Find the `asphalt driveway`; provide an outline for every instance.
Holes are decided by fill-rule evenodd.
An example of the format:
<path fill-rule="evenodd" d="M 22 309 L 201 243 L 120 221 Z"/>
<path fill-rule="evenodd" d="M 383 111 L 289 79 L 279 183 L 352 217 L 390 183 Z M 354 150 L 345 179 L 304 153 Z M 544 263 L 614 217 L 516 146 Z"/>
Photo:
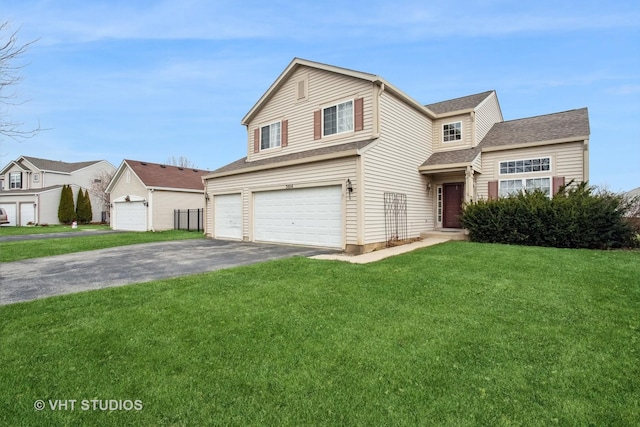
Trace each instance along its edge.
<path fill-rule="evenodd" d="M 51 296 L 188 275 L 294 256 L 310 256 L 334 252 L 329 250 L 270 244 L 225 241 L 210 239 L 198 239 L 133 245 L 93 251 L 39 258 L 0 264 L 0 305 L 32 300 Z"/>

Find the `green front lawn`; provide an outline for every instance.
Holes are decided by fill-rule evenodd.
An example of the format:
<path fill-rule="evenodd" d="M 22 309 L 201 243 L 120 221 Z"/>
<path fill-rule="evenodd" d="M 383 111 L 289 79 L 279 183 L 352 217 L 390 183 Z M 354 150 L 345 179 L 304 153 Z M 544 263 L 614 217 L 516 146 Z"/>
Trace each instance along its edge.
<path fill-rule="evenodd" d="M 171 425 L 367 425 L 534 426 L 565 425 L 632 426 L 640 420 L 640 252 L 571 250 L 450 242 L 366 265 L 294 258 L 176 279 L 71 295 L 0 307 L 0 425 Z M 142 410 L 92 410 L 92 400 L 141 401 Z M 74 410 L 51 410 L 56 399 L 78 401 Z M 35 411 L 33 402 L 44 399 L 45 410 Z"/>
<path fill-rule="evenodd" d="M 54 238 L 8 242 L 1 242 L 0 262 L 8 262 L 34 258 L 115 247 L 134 244 L 178 240 L 204 238 L 203 234 L 199 232 L 191 232 L 179 230 L 169 230 L 158 232 L 127 232 L 108 234 L 101 234 L 86 236 Z"/>

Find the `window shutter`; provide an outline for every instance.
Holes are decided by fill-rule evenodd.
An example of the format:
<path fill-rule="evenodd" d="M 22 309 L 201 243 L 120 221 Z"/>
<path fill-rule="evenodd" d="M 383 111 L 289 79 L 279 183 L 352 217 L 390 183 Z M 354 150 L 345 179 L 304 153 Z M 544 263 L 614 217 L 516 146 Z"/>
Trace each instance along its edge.
<path fill-rule="evenodd" d="M 563 176 L 554 176 L 552 180 L 553 181 L 552 185 L 553 189 L 553 193 L 551 194 L 555 195 L 559 193 L 560 187 L 561 187 L 565 185 L 565 177 Z"/>
<path fill-rule="evenodd" d="M 488 184 L 488 196 L 489 200 L 494 200 L 498 198 L 498 181 L 489 181 Z"/>
<path fill-rule="evenodd" d="M 281 123 L 281 147 L 287 147 L 288 145 L 288 120 L 283 120 Z"/>
<path fill-rule="evenodd" d="M 363 113 L 363 98 L 355 99 L 354 110 L 354 125 L 355 131 L 359 131 L 363 130 L 364 126 Z"/>
<path fill-rule="evenodd" d="M 254 153 L 258 153 L 260 150 L 260 132 L 259 128 L 255 128 L 257 129 L 254 129 Z"/>
<path fill-rule="evenodd" d="M 321 110 L 316 110 L 318 111 L 314 111 L 314 140 L 322 139 L 321 138 L 322 135 L 321 130 Z"/>

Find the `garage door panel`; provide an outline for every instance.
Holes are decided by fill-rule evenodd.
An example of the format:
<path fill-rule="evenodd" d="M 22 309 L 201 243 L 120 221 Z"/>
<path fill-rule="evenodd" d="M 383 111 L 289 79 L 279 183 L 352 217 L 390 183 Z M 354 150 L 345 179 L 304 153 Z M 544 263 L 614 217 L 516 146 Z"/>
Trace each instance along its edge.
<path fill-rule="evenodd" d="M 21 225 L 24 226 L 28 225 L 30 223 L 35 223 L 35 208 L 33 203 L 22 203 L 20 206 L 20 213 L 21 211 L 20 219 Z"/>
<path fill-rule="evenodd" d="M 255 219 L 254 224 L 254 239 L 261 241 L 289 243 L 316 246 L 341 248 L 343 244 L 342 191 L 341 186 L 330 186 L 254 193 L 254 200 Z"/>
<path fill-rule="evenodd" d="M 6 211 L 8 218 L 9 222 L 10 223 L 5 225 L 9 226 L 13 226 L 17 225 L 16 220 L 17 222 L 17 208 L 15 203 L 9 203 L 5 204 L 0 204 L 0 208 L 1 207 Z"/>
<path fill-rule="evenodd" d="M 215 237 L 220 238 L 242 239 L 242 203 L 241 194 L 228 194 L 226 195 L 218 195 L 214 196 L 214 207 Z"/>
<path fill-rule="evenodd" d="M 127 202 L 125 203 L 115 203 L 114 206 L 116 219 L 115 224 L 117 230 L 136 231 L 147 231 L 146 220 L 146 208 L 142 202 Z"/>

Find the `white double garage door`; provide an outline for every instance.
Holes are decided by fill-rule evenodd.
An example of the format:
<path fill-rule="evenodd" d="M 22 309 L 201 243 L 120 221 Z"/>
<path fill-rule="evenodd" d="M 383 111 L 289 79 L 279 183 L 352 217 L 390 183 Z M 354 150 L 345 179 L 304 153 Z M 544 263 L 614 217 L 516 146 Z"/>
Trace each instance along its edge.
<path fill-rule="evenodd" d="M 6 225 L 13 226 L 18 225 L 18 208 L 20 212 L 19 225 L 24 226 L 28 225 L 30 223 L 35 223 L 35 206 L 33 202 L 29 202 L 27 203 L 14 203 L 0 204 L 0 207 L 4 209 L 8 216 L 8 220 L 11 221 Z"/>
<path fill-rule="evenodd" d="M 253 241 L 285 243 L 324 247 L 343 248 L 343 229 L 342 186 L 324 186 L 284 190 L 257 192 L 253 192 Z M 243 220 L 242 199 L 240 193 L 214 196 L 215 238 L 243 239 L 242 226 Z"/>

